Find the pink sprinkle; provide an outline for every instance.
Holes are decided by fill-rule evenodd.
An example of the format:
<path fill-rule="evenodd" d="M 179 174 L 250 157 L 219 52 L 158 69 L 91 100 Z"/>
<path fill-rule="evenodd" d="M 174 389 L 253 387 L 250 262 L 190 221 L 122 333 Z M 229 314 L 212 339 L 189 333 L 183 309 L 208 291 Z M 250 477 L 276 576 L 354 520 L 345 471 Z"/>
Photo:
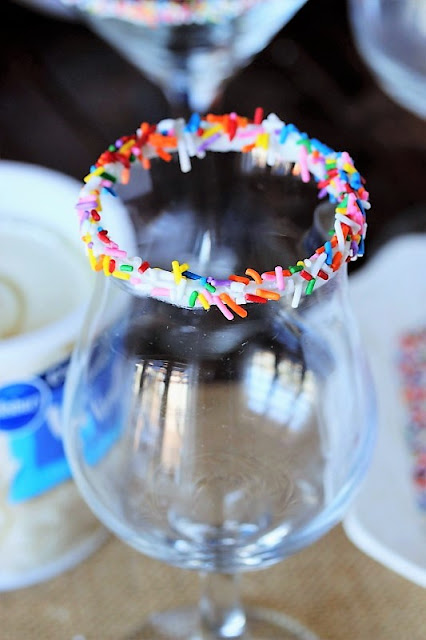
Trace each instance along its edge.
<path fill-rule="evenodd" d="M 116 257 L 126 257 L 127 255 L 126 251 L 121 250 L 113 247 L 108 247 L 103 251 L 106 253 L 111 256 Z"/>
<path fill-rule="evenodd" d="M 161 287 L 154 287 L 151 291 L 151 295 L 153 296 L 168 297 L 170 294 L 170 290 L 169 288 Z"/>
<path fill-rule="evenodd" d="M 310 180 L 310 173 L 308 167 L 308 153 L 306 147 L 301 144 L 299 156 L 299 161 L 301 172 L 301 178 L 304 183 L 308 183 Z"/>
<path fill-rule="evenodd" d="M 207 290 L 203 290 L 203 292 L 202 292 L 205 298 L 210 305 L 214 304 L 213 297 L 209 291 Z"/>
<path fill-rule="evenodd" d="M 283 270 L 281 266 L 276 266 L 275 268 L 275 272 L 276 276 L 277 286 L 279 290 L 283 291 L 285 287 L 285 283 L 283 275 Z"/>
<path fill-rule="evenodd" d="M 81 224 L 86 220 L 89 218 L 90 212 L 86 210 L 82 210 L 84 211 L 78 211 L 78 216 Z"/>
<path fill-rule="evenodd" d="M 271 281 L 275 280 L 276 276 L 277 275 L 273 275 L 275 274 L 264 272 L 266 273 L 262 273 L 261 276 L 262 279 L 267 281 Z"/>
<path fill-rule="evenodd" d="M 264 133 L 264 128 L 262 127 L 256 126 L 258 127 L 253 127 L 249 130 L 240 130 L 237 135 L 238 138 L 248 138 L 253 137 L 260 133 Z"/>
<path fill-rule="evenodd" d="M 344 151 L 343 153 L 342 151 L 341 158 L 342 164 L 344 164 L 348 163 L 352 165 L 353 163 L 352 159 L 348 153 L 349 152 Z"/>
<path fill-rule="evenodd" d="M 233 320 L 234 316 L 218 296 L 212 296 L 214 302 L 225 317 L 228 320 Z"/>

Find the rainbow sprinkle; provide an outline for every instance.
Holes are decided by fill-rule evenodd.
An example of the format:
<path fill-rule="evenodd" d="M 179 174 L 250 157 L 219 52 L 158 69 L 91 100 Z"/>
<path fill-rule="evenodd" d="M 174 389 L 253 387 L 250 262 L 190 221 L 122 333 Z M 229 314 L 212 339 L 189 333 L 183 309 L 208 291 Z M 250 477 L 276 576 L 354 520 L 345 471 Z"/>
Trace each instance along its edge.
<path fill-rule="evenodd" d="M 86 245 L 90 264 L 94 270 L 121 280 L 124 286 L 132 287 L 138 295 L 149 296 L 181 307 L 209 309 L 215 305 L 228 320 L 232 320 L 235 314 L 244 318 L 247 314 L 245 304 L 263 304 L 285 299 L 296 309 L 303 297 L 311 295 L 333 277 L 344 264 L 363 255 L 367 227 L 365 212 L 370 208 L 368 192 L 364 189 L 364 182 L 347 152 L 336 152 L 317 140 L 309 138 L 292 124 L 286 124 L 273 113 L 263 118 L 263 111 L 258 109 L 252 119 L 234 114 L 216 115 L 210 114 L 202 119 L 195 113 L 187 123 L 182 119 L 161 121 L 156 126 L 144 122 L 133 135 L 122 137 L 102 153 L 86 177 L 76 208 L 79 214 L 81 237 Z M 170 271 L 153 266 L 141 258 L 128 256 L 109 235 L 102 225 L 101 195 L 112 193 L 114 183 L 127 183 L 132 165 L 140 162 L 145 169 L 149 169 L 151 158 L 159 158 L 167 162 L 176 154 L 183 172 L 191 171 L 191 157 L 203 158 L 207 153 L 204 144 L 208 141 L 209 152 L 234 152 L 263 154 L 268 165 L 273 166 L 279 163 L 293 164 L 293 172 L 304 182 L 315 179 L 320 197 L 328 196 L 330 201 L 336 204 L 334 228 L 331 237 L 310 256 L 300 260 L 294 265 L 271 265 L 272 269 L 261 274 L 249 266 L 243 274 L 230 274 L 225 281 L 191 272 L 189 265 L 173 258 Z"/>
<path fill-rule="evenodd" d="M 75 0 L 63 0 L 64 3 L 78 8 L 83 11 L 106 18 L 115 18 L 145 25 L 149 27 L 161 25 L 182 25 L 194 23 L 215 23 L 234 18 L 264 0 L 211 0 L 207 2 L 203 0 Z"/>

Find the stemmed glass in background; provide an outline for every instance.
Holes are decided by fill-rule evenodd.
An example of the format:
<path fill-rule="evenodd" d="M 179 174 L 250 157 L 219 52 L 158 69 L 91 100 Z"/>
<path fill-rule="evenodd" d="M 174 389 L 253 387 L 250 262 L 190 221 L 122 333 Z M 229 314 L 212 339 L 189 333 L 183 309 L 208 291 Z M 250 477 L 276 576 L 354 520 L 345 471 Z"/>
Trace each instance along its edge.
<path fill-rule="evenodd" d="M 298 623 L 274 612 L 242 608 L 238 577 L 245 571 L 263 569 L 314 542 L 340 520 L 369 463 L 373 440 L 374 414 L 371 384 L 351 315 L 345 264 L 324 284 L 302 298 L 297 309 L 286 299 L 246 305 L 247 318 L 235 313 L 231 323 L 216 306 L 207 311 L 202 306 L 186 307 L 142 295 L 125 280 L 99 275 L 68 378 L 64 414 L 66 449 L 77 484 L 92 510 L 116 535 L 141 552 L 172 565 L 200 572 L 202 592 L 199 606 L 156 614 L 132 637 L 152 640 L 243 639 L 316 638 Z M 154 158 L 149 172 L 134 166 L 129 185 L 116 188 L 133 215 L 139 255 L 149 264 L 168 270 L 173 259 L 188 264 L 184 285 L 191 287 L 191 273 L 215 274 L 216 285 L 232 273 L 243 273 L 248 264 L 260 274 L 277 264 L 294 265 L 326 241 L 334 224 L 334 206 L 316 206 L 316 186 L 293 175 L 294 163 L 266 162 L 266 151 L 257 147 L 248 153 L 208 153 L 204 159 L 192 157 L 192 171 L 183 174 L 175 157 L 168 163 Z M 157 296 L 170 285 L 167 280 L 154 289 Z M 102 267 L 109 274 L 108 260 Z"/>
<path fill-rule="evenodd" d="M 426 118 L 426 2 L 421 0 L 349 0 L 349 13 L 356 44 L 364 60 L 374 74 L 379 84 L 395 101 L 422 118 Z"/>
<path fill-rule="evenodd" d="M 172 115 L 183 115 L 189 110 L 206 113 L 220 94 L 225 82 L 239 69 L 247 64 L 297 12 L 307 0 L 202 0 L 62 0 L 67 4 L 77 5 L 81 12 L 81 16 L 94 32 L 104 39 L 162 89 L 169 103 Z"/>

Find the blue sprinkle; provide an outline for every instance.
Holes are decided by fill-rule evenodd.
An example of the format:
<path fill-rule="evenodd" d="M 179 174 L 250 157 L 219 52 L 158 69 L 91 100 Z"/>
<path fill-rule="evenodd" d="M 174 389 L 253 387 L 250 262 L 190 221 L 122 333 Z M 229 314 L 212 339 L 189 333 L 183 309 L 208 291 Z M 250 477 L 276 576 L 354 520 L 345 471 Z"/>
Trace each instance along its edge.
<path fill-rule="evenodd" d="M 366 216 L 366 213 L 363 205 L 361 201 L 362 200 L 357 199 L 356 201 L 357 205 L 361 212 L 365 219 Z"/>
<path fill-rule="evenodd" d="M 290 123 L 291 124 L 285 125 L 284 125 L 282 129 L 280 134 L 279 141 L 280 144 L 284 144 L 287 139 L 288 135 L 295 132 L 298 133 L 299 131 L 295 125 Z"/>
<path fill-rule="evenodd" d="M 349 180 L 350 186 L 355 189 L 357 189 L 361 187 L 361 177 L 359 173 L 358 172 L 354 172 L 354 173 L 350 175 Z"/>
<path fill-rule="evenodd" d="M 105 191 L 115 197 L 117 197 L 117 195 L 116 193 L 111 187 L 103 186 L 103 189 L 101 190 Z"/>
<path fill-rule="evenodd" d="M 358 252 L 358 256 L 361 257 L 364 255 L 365 246 L 364 239 L 362 236 L 359 245 Z"/>
<path fill-rule="evenodd" d="M 192 280 L 197 280 L 201 279 L 201 276 L 189 271 L 185 271 L 181 273 L 183 274 L 182 275 Z"/>
<path fill-rule="evenodd" d="M 327 241 L 324 245 L 325 250 L 327 255 L 326 262 L 326 264 L 331 265 L 332 263 L 333 256 L 332 255 L 332 251 L 331 242 L 329 241 Z"/>
<path fill-rule="evenodd" d="M 319 151 L 324 155 L 328 155 L 334 151 L 329 147 L 317 139 L 312 137 L 311 142 L 311 147 Z"/>
<path fill-rule="evenodd" d="M 198 130 L 200 123 L 201 119 L 199 114 L 197 113 L 193 113 L 190 118 L 186 126 L 185 127 L 185 131 L 191 132 L 194 133 Z"/>

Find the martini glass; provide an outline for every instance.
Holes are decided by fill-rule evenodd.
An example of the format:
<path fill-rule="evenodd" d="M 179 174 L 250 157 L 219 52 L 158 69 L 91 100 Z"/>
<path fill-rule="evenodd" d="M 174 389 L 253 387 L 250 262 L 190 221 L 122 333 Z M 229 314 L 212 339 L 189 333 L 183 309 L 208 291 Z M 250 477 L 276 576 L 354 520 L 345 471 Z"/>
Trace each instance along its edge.
<path fill-rule="evenodd" d="M 363 59 L 374 75 L 381 88 L 397 103 L 421 118 L 426 119 L 426 3 L 422 0 L 406 0 L 402 3 L 398 0 L 351 0 L 349 4 L 351 24 L 356 44 Z"/>
<path fill-rule="evenodd" d="M 82 232 L 93 268 L 99 271 L 95 290 L 71 365 L 64 404 L 65 445 L 77 485 L 94 513 L 119 537 L 140 552 L 167 563 L 200 574 L 202 588 L 199 606 L 165 612 L 152 616 L 132 637 L 152 640 L 295 639 L 315 640 L 316 636 L 296 621 L 271 611 L 243 608 L 238 591 L 242 573 L 265 568 L 313 543 L 341 519 L 367 467 L 371 455 L 375 419 L 371 384 L 348 299 L 346 259 L 354 258 L 363 222 L 336 212 L 334 203 L 317 206 L 316 184 L 309 174 L 295 175 L 302 165 L 327 180 L 324 171 L 349 171 L 353 206 L 366 196 L 347 155 L 336 154 L 312 140 L 325 154 L 303 151 L 297 142 L 307 139 L 295 128 L 269 116 L 260 127 L 253 123 L 238 126 L 231 143 L 226 133 L 212 141 L 214 127 L 226 129 L 227 116 L 221 125 L 204 120 L 196 123 L 190 139 L 200 149 L 200 129 L 210 136 L 210 151 L 190 158 L 190 171 L 179 141 L 173 140 L 183 121 L 164 121 L 152 129 L 142 126 L 135 137 L 125 136 L 116 143 L 117 151 L 103 154 L 84 186 L 79 203 Z M 101 225 L 100 190 L 110 190 L 115 175 L 125 182 L 112 188 L 125 201 L 134 221 L 140 258 L 132 258 L 113 242 Z M 174 149 L 158 151 L 168 163 L 157 157 L 133 162 L 130 179 L 125 154 L 139 141 L 159 145 L 161 135 Z M 340 213 L 351 198 L 342 194 L 338 198 Z M 269 130 L 269 147 L 259 137 Z M 244 153 L 232 151 L 243 144 Z"/>
<path fill-rule="evenodd" d="M 83 18 L 91 28 L 163 90 L 173 114 L 182 115 L 189 110 L 205 113 L 219 96 L 226 81 L 239 69 L 248 63 L 294 15 L 307 0 L 90 0 L 62 0 L 68 4 L 78 5 Z"/>

